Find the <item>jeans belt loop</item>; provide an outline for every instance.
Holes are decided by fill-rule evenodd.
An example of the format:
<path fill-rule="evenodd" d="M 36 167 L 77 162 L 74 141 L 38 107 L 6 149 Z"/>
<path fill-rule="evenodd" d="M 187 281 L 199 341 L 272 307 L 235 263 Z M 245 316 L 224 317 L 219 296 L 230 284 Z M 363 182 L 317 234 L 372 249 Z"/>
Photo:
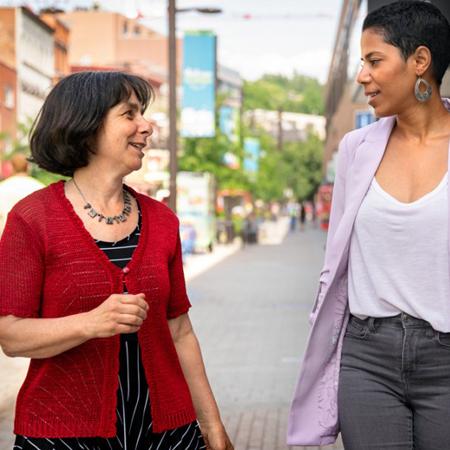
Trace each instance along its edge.
<path fill-rule="evenodd" d="M 369 329 L 372 333 L 373 332 L 376 330 L 375 325 L 375 318 L 373 317 L 369 317 L 368 324 Z"/>

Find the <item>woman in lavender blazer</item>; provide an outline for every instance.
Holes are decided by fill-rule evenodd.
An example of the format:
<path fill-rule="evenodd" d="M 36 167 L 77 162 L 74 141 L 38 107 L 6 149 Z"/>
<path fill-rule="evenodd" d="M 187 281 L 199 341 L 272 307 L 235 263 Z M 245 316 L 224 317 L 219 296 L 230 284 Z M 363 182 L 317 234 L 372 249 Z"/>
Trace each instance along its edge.
<path fill-rule="evenodd" d="M 346 450 L 387 449 L 443 450 L 450 448 L 450 335 L 449 216 L 450 185 L 447 180 L 450 130 L 450 103 L 440 100 L 440 84 L 450 61 L 450 24 L 435 6 L 421 1 L 398 1 L 372 12 L 365 19 L 361 41 L 362 67 L 357 80 L 362 85 L 379 121 L 364 128 L 347 133 L 340 145 L 324 267 L 320 275 L 320 286 L 310 320 L 312 327 L 289 417 L 288 445 L 331 445 L 341 430 Z"/>

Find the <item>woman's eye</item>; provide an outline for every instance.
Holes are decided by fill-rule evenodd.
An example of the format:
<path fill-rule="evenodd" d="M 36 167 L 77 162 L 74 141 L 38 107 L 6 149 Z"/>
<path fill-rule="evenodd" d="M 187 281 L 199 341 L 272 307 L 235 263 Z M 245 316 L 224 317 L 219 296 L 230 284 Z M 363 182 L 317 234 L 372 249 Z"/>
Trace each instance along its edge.
<path fill-rule="evenodd" d="M 372 65 L 370 66 L 374 66 L 381 60 L 371 60 L 368 62 Z"/>
<path fill-rule="evenodd" d="M 127 110 L 129 111 L 126 111 L 124 115 L 126 115 L 127 118 L 132 118 L 130 119 L 134 118 L 134 112 L 131 110 Z"/>

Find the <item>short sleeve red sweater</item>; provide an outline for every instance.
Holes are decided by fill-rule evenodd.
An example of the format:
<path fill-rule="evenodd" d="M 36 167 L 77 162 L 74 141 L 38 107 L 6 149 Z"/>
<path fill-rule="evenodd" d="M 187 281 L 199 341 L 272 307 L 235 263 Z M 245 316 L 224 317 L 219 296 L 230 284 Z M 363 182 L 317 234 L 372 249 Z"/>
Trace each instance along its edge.
<path fill-rule="evenodd" d="M 13 315 L 18 317 L 55 318 L 89 311 L 101 304 L 110 294 L 122 292 L 124 281 L 130 293 L 144 292 L 149 306 L 148 316 L 138 333 L 142 360 L 149 386 L 154 432 L 160 432 L 178 427 L 193 421 L 196 417 L 189 390 L 182 371 L 171 336 L 167 320 L 187 312 L 190 306 L 186 291 L 182 265 L 178 220 L 169 208 L 158 202 L 131 190 L 138 202 L 142 213 L 142 225 L 139 243 L 128 266 L 124 270 L 115 266 L 97 246 L 85 228 L 64 193 L 64 182 L 58 182 L 32 194 L 17 204 L 10 213 L 0 243 L 0 315 Z M 15 433 L 32 437 L 113 437 L 116 433 L 116 393 L 118 386 L 120 335 L 109 338 L 92 339 L 79 346 L 54 357 L 43 359 L 32 359 L 27 376 L 19 393 L 16 406 Z"/>

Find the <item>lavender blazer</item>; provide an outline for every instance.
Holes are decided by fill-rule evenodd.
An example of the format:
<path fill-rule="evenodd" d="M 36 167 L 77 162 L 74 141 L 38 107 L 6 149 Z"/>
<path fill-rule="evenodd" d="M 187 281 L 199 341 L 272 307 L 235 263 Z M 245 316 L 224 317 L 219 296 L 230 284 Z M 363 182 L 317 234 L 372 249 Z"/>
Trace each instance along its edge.
<path fill-rule="evenodd" d="M 339 146 L 337 168 L 324 265 L 319 278 L 319 288 L 314 308 L 310 317 L 311 329 L 289 416 L 287 443 L 291 445 L 309 445 L 313 446 L 328 445 L 334 443 L 339 432 L 339 426 L 337 410 L 337 394 L 343 338 L 349 317 L 347 279 L 350 238 L 357 213 L 381 161 L 396 120 L 395 115 L 380 120 L 368 126 L 351 132 L 345 135 Z M 444 100 L 445 105 L 450 112 L 450 102 Z"/>

